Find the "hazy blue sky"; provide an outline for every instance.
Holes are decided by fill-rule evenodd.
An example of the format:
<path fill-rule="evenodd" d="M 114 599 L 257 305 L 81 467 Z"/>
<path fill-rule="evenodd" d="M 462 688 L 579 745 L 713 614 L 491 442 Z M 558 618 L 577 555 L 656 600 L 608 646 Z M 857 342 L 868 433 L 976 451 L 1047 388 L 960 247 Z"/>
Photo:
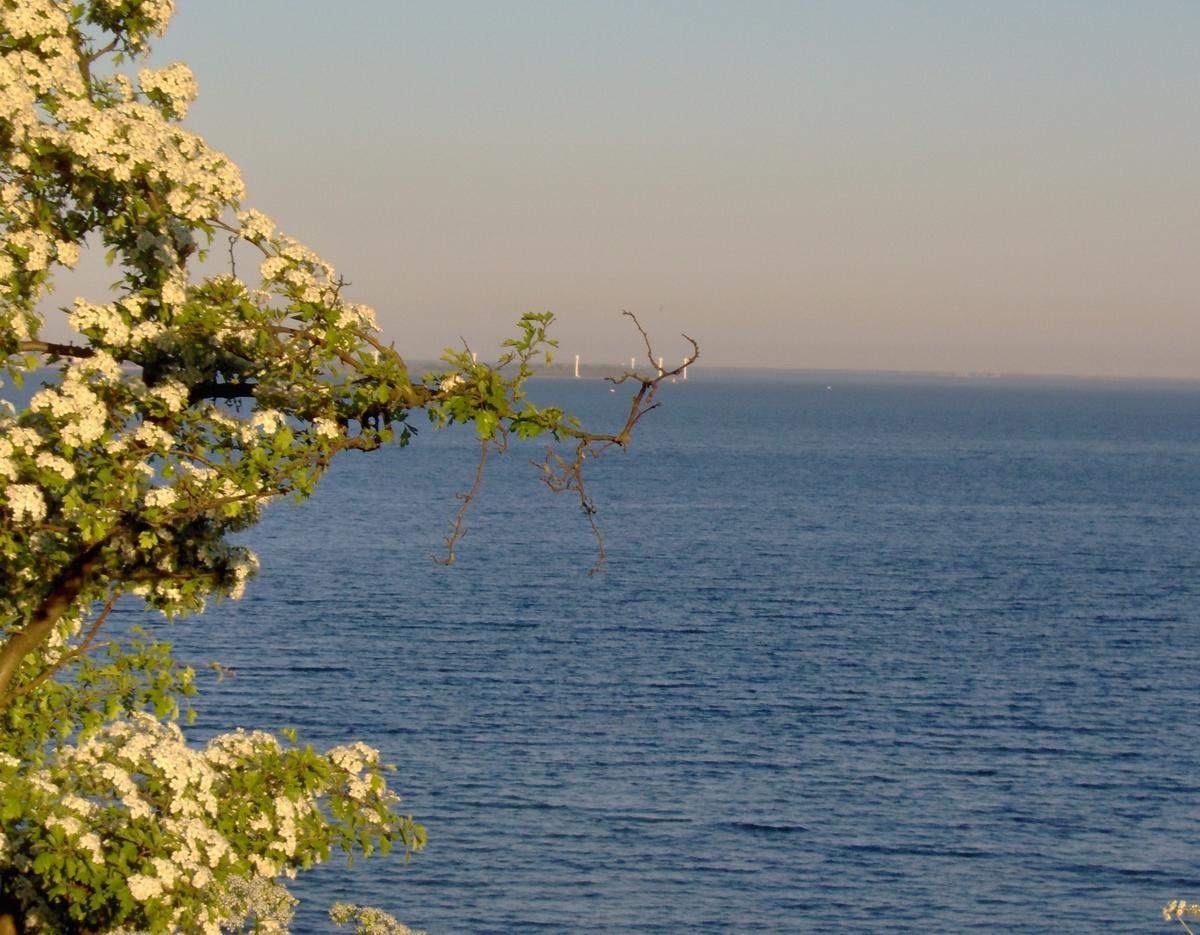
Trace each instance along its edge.
<path fill-rule="evenodd" d="M 558 313 L 563 352 L 595 361 L 623 359 L 640 348 L 618 313 L 638 311 L 669 358 L 683 351 L 678 332 L 694 334 L 710 364 L 1200 377 L 1200 2 L 1148 2 L 700 2 L 400 2 L 396 0 L 184 0 L 157 60 L 187 60 L 201 85 L 189 124 L 240 163 L 254 204 L 339 266 L 353 283 L 352 297 L 375 305 L 386 333 L 412 356 L 428 355 L 463 336 L 479 351 L 496 346 L 520 312 L 549 309 Z"/>

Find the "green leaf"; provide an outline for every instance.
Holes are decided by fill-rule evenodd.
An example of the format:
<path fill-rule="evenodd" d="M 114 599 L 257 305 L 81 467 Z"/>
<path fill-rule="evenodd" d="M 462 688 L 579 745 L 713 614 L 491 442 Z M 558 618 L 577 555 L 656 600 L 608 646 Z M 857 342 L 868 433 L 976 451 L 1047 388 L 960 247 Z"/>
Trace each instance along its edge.
<path fill-rule="evenodd" d="M 498 422 L 497 416 L 495 412 L 488 410 L 480 410 L 476 412 L 474 419 L 478 436 L 482 439 L 489 439 L 494 435 Z"/>

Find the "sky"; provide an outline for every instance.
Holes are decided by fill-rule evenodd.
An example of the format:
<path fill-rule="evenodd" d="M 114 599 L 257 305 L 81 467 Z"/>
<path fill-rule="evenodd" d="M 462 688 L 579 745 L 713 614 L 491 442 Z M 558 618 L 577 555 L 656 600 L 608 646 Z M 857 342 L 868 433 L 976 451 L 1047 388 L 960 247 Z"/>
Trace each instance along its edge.
<path fill-rule="evenodd" d="M 240 164 L 253 205 L 335 264 L 351 283 L 349 297 L 375 306 L 385 334 L 410 358 L 430 357 L 463 340 L 487 357 L 524 311 L 554 311 L 562 355 L 594 363 L 626 360 L 642 346 L 620 311 L 635 311 L 668 361 L 684 354 L 683 331 L 696 338 L 709 365 L 1200 378 L 1200 4 L 1193 0 L 984 2 L 565 0 L 425 0 L 183 0 L 154 62 L 187 61 L 201 88 L 187 124 Z"/>

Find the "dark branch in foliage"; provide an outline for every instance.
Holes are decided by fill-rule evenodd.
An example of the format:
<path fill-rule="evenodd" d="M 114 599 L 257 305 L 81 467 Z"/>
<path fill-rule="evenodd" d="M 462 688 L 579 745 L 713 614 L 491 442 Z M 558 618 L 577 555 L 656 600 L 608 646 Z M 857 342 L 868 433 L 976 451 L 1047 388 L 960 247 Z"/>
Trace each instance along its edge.
<path fill-rule="evenodd" d="M 91 347 L 78 345 L 69 343 L 65 344 L 38 340 L 19 341 L 18 350 L 22 353 L 38 353 L 60 358 L 91 358 L 95 352 Z"/>
<path fill-rule="evenodd" d="M 193 404 L 204 399 L 214 400 L 219 399 L 228 400 L 248 398 L 253 398 L 257 387 L 256 383 L 205 381 L 193 385 L 189 393 L 189 402 Z"/>

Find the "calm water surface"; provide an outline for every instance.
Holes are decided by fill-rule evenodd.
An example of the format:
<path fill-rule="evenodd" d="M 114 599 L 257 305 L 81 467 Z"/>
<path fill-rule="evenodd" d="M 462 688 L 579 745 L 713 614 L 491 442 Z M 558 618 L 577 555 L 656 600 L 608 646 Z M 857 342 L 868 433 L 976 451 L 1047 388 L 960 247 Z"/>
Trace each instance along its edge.
<path fill-rule="evenodd" d="M 339 896 L 377 904 L 430 933 L 959 932 L 1165 932 L 1158 910 L 1171 897 L 1200 895 L 1200 388 L 1166 386 L 725 378 L 702 374 L 667 389 L 630 453 L 597 461 L 592 474 L 610 554 L 604 575 L 587 577 L 594 550 L 576 506 L 541 489 L 521 449 L 495 463 L 453 568 L 430 562 L 473 467 L 474 442 L 465 435 L 423 433 L 412 448 L 344 458 L 309 504 L 274 507 L 249 537 L 265 568 L 246 596 L 172 630 L 184 658 L 226 662 L 238 676 L 205 686 L 196 736 L 234 726 L 296 727 L 318 746 L 365 738 L 399 766 L 397 786 L 429 830 L 430 846 L 409 865 L 392 858 L 319 873 L 302 885 L 297 931 L 329 932 L 321 906 Z M 624 396 L 599 382 L 545 381 L 534 390 L 592 418 L 615 418 Z"/>

